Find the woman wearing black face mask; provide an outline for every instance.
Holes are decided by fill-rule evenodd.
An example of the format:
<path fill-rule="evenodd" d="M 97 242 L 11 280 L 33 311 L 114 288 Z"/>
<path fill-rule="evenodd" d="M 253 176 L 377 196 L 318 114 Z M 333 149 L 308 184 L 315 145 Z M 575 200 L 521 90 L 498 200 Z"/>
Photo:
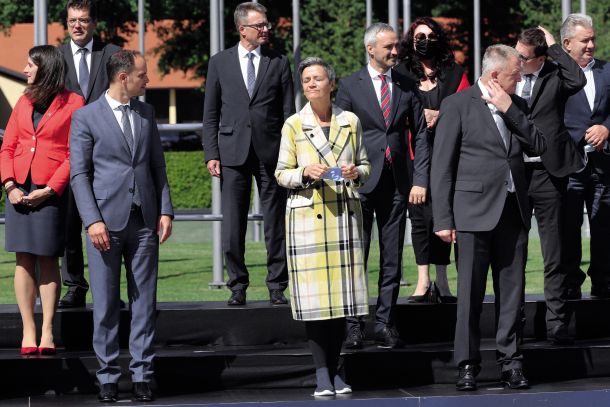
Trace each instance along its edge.
<path fill-rule="evenodd" d="M 429 141 L 432 145 L 434 138 L 434 131 L 441 102 L 444 98 L 468 87 L 469 83 L 462 67 L 456 63 L 445 33 L 439 24 L 430 17 L 420 17 L 415 20 L 401 42 L 399 57 L 400 63 L 395 69 L 418 83 L 428 129 Z M 414 199 L 413 193 L 409 198 L 408 212 L 412 227 L 411 235 L 418 269 L 418 282 L 414 294 L 409 297 L 409 302 L 455 302 L 456 298 L 452 296 L 448 284 L 446 269 L 449 262 L 451 248 L 450 244 L 442 242 L 433 232 L 432 212 L 429 194 L 423 202 Z M 436 283 L 431 283 L 429 272 L 429 264 L 436 264 Z M 417 151 L 409 138 L 411 149 L 411 165 Z"/>

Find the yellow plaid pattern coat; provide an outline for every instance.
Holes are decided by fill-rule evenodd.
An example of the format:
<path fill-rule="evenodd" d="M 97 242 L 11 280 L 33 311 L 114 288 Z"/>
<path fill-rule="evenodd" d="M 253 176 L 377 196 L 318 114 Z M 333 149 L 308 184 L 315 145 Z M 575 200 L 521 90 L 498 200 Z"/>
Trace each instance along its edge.
<path fill-rule="evenodd" d="M 328 141 L 317 121 L 308 103 L 300 112 L 288 118 L 283 127 L 278 163 L 275 173 L 278 183 L 289 190 L 286 214 L 286 240 L 292 312 L 295 320 L 320 320 L 350 316 L 366 315 L 368 311 L 368 291 L 362 244 L 362 214 L 357 187 L 368 178 L 371 169 L 362 138 L 363 133 L 358 117 L 333 105 L 330 131 Z M 324 180 L 303 184 L 303 169 L 310 164 L 323 163 L 331 167 L 338 167 L 339 162 L 356 163 L 359 178 L 356 183 L 348 180 L 338 181 Z"/>

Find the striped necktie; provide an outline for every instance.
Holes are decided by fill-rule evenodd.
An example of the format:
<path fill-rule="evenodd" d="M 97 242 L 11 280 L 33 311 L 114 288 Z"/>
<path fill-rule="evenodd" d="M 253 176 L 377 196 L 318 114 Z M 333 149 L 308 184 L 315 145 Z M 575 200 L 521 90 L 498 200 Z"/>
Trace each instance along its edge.
<path fill-rule="evenodd" d="M 381 81 L 381 93 L 380 98 L 381 104 L 381 108 L 383 115 L 385 124 L 387 129 L 390 125 L 391 99 L 391 97 L 388 83 L 387 82 L 386 75 L 382 74 L 379 77 Z M 392 165 L 392 161 L 390 147 L 387 145 L 385 153 L 385 160 L 384 164 L 388 167 Z"/>

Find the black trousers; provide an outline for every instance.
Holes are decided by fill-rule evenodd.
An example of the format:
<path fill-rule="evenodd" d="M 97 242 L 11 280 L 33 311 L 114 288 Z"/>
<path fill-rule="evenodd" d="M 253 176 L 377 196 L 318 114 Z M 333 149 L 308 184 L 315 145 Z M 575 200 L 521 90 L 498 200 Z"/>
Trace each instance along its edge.
<path fill-rule="evenodd" d="M 444 242 L 434 233 L 433 227 L 432 207 L 428 197 L 427 203 L 419 205 L 408 204 L 408 215 L 411 222 L 411 232 L 412 244 L 416 262 L 417 265 L 427 265 L 431 264 L 438 265 L 448 265 L 450 261 L 451 244 Z"/>
<path fill-rule="evenodd" d="M 371 235 L 375 214 L 378 229 L 380 258 L 380 269 L 378 281 L 379 292 L 377 302 L 375 317 L 375 332 L 381 331 L 385 325 L 394 325 L 394 312 L 399 292 L 402 269 L 402 258 L 406 225 L 406 207 L 407 197 L 400 193 L 396 187 L 391 169 L 385 168 L 377 185 L 372 192 L 360 195 L 363 217 L 363 240 L 365 252 L 365 264 L 367 264 L 370 247 Z M 359 318 L 347 318 L 349 324 L 359 324 Z"/>
<path fill-rule="evenodd" d="M 256 178 L 264 220 L 264 232 L 267 251 L 267 264 L 268 274 L 266 280 L 267 288 L 284 290 L 288 283 L 288 276 L 285 249 L 285 230 L 286 190 L 278 185 L 274 175 L 275 165 L 266 165 L 259 160 L 251 146 L 249 155 L 245 164 L 240 166 L 221 166 L 221 191 L 223 218 L 222 225 L 222 243 L 229 280 L 226 285 L 232 290 L 246 290 L 249 284 L 249 276 L 245 261 L 245 237 L 247 229 L 247 218 L 251 200 L 252 184 L 252 177 Z"/>
<path fill-rule="evenodd" d="M 565 282 L 567 274 L 562 262 L 563 238 L 563 223 L 566 202 L 567 178 L 557 178 L 548 173 L 542 163 L 525 163 L 526 175 L 529 182 L 529 193 L 530 205 L 533 209 L 537 223 L 544 265 L 544 291 L 547 309 L 546 316 L 546 323 L 547 331 L 551 336 L 560 329 L 565 329 L 569 323 L 570 309 L 566 296 Z"/>
<path fill-rule="evenodd" d="M 84 260 L 83 255 L 82 236 L 83 226 L 71 188 L 68 186 L 64 192 L 67 196 L 66 226 L 65 233 L 65 258 L 61 268 L 61 275 L 64 285 L 71 290 L 77 289 L 88 290 L 89 285 L 84 275 Z"/>
<path fill-rule="evenodd" d="M 525 278 L 524 274 L 527 255 L 527 231 L 521 219 L 517 201 L 515 194 L 508 194 L 500 220 L 493 230 L 482 232 L 457 231 L 458 268 L 457 317 L 455 337 L 455 361 L 458 366 L 466 364 L 477 364 L 481 363 L 480 346 L 480 319 L 486 286 L 488 270 L 491 265 L 495 297 L 496 325 L 496 340 L 498 359 L 503 371 L 522 367 L 522 355 L 518 347 L 518 331 Z"/>
<path fill-rule="evenodd" d="M 564 262 L 568 274 L 566 284 L 570 287 L 580 287 L 586 276 L 580 268 L 582 258 L 581 231 L 583 220 L 583 202 L 586 206 L 590 228 L 590 263 L 588 271 L 593 286 L 610 287 L 610 251 L 608 247 L 608 236 L 610 236 L 610 175 L 598 174 L 591 166 L 591 161 L 582 172 L 570 176 L 567 189 L 566 211 L 564 227 L 565 239 Z"/>

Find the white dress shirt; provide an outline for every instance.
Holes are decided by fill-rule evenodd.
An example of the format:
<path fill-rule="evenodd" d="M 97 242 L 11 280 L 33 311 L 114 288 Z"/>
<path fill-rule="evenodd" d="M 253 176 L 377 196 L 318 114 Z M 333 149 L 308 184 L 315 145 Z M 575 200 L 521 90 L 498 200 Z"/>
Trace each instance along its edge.
<path fill-rule="evenodd" d="M 582 68 L 583 72 L 585 75 L 587 81 L 584 90 L 591 111 L 593 111 L 595 98 L 596 94 L 594 77 L 592 69 L 595 63 L 595 58 L 586 66 Z"/>
<path fill-rule="evenodd" d="M 532 73 L 531 82 L 530 95 L 533 95 L 533 91 L 535 83 L 538 78 L 541 71 L 544 66 L 544 62 L 537 71 Z M 517 83 L 516 94 L 522 98 L 523 89 L 525 84 L 525 75 L 521 74 L 521 81 Z M 540 156 L 529 157 L 524 152 L 524 162 L 542 162 Z"/>
<path fill-rule="evenodd" d="M 124 131 L 122 121 L 123 111 L 119 108 L 124 105 L 126 105 L 112 98 L 108 93 L 108 91 L 105 92 L 105 97 L 112 110 L 121 130 Z M 133 113 L 133 109 L 129 109 L 129 118 L 133 137 L 135 143 L 135 133 Z"/>
<path fill-rule="evenodd" d="M 497 108 L 491 103 L 486 103 L 492 115 L 494 121 L 497 127 L 506 148 L 508 149 L 511 137 L 511 134 Z M 515 189 L 512 174 L 509 166 L 509 176 L 507 188 L 508 192 L 515 192 Z M 489 93 L 486 87 L 482 83 L 480 79 L 477 82 L 477 83 L 481 91 L 484 96 L 489 97 Z"/>
<path fill-rule="evenodd" d="M 249 51 L 244 48 L 240 42 L 238 45 L 238 52 L 239 60 L 241 71 L 246 89 L 248 85 L 247 79 L 248 55 Z M 261 56 L 261 48 L 260 46 L 251 51 L 254 55 L 253 59 L 253 63 L 255 70 L 255 77 L 258 77 L 258 73 Z"/>
<path fill-rule="evenodd" d="M 90 73 L 91 71 L 91 67 L 92 49 L 93 39 L 91 39 L 84 47 L 80 47 L 71 40 L 70 42 L 77 79 L 80 83 L 79 73 L 79 69 L 80 61 L 82 57 L 82 53 L 78 51 L 82 48 L 86 48 L 88 51 L 86 57 L 87 66 Z"/>
<path fill-rule="evenodd" d="M 369 74 L 371 77 L 379 105 L 381 106 L 381 80 L 379 77 L 380 73 L 372 67 L 370 63 L 367 65 Z M 391 68 L 384 73 L 386 76 L 386 81 L 388 85 L 389 89 L 390 97 L 390 102 L 392 99 L 392 94 L 393 86 L 391 72 Z"/>

